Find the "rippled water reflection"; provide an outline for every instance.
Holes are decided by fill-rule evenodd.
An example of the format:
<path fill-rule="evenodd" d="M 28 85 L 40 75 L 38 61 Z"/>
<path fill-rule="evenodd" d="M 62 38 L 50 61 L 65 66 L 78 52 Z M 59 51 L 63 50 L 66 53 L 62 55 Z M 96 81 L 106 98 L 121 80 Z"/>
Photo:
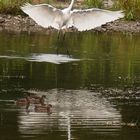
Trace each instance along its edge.
<path fill-rule="evenodd" d="M 85 90 L 61 90 L 57 91 L 55 88 L 46 92 L 36 91 L 27 91 L 27 92 L 36 94 L 36 95 L 40 94 L 47 95 L 47 101 L 53 105 L 52 114 L 43 113 L 43 112 L 39 113 L 34 111 L 34 105 L 30 105 L 29 112 L 26 112 L 25 107 L 19 106 L 17 107 L 13 99 L 13 105 L 11 100 L 5 100 L 4 106 L 1 114 L 3 119 L 1 122 L 5 120 L 5 112 L 13 112 L 17 112 L 16 120 L 18 132 L 22 138 L 29 139 L 31 138 L 36 139 L 42 139 L 38 137 L 53 139 L 60 139 L 82 139 L 89 133 L 90 137 L 96 135 L 105 135 L 114 136 L 119 135 L 121 128 L 121 115 L 119 111 L 104 98 L 101 98 L 99 94 L 93 92 L 89 92 Z M 14 117 L 8 120 L 14 121 Z M 8 125 L 7 122 L 4 123 Z M 1 125 L 4 127 L 4 124 Z"/>
<path fill-rule="evenodd" d="M 74 139 L 81 140 L 89 140 L 93 139 L 102 140 L 111 140 L 126 139 L 131 140 L 140 138 L 139 127 L 139 119 L 140 113 L 139 109 L 140 103 L 139 97 L 140 71 L 140 50 L 139 45 L 140 41 L 138 36 L 125 35 L 119 34 L 100 34 L 87 32 L 83 33 L 67 33 L 65 41 L 64 39 L 57 40 L 57 35 L 54 33 L 49 34 L 33 33 L 21 33 L 19 34 L 15 33 L 1 32 L 0 37 L 0 140 L 34 140 L 55 139 L 62 140 L 66 139 L 70 140 Z M 36 112 L 34 109 L 35 105 L 32 103 L 27 111 L 25 106 L 16 105 L 16 100 L 25 96 L 25 93 L 29 93 L 37 96 L 46 95 L 45 103 L 53 104 L 52 105 L 51 113 L 43 112 Z M 120 89 L 126 98 L 121 99 L 118 93 Z M 131 93 L 136 96 L 130 98 Z"/>

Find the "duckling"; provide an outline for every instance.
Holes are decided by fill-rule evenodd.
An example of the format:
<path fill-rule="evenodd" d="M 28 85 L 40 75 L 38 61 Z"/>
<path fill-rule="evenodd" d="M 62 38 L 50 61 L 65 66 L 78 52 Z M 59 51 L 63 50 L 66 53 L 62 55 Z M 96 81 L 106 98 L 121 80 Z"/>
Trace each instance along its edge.
<path fill-rule="evenodd" d="M 46 105 L 45 104 L 45 102 L 44 104 L 46 96 L 44 95 L 40 96 L 42 97 L 34 96 L 32 97 L 31 95 L 32 100 L 33 98 L 33 103 L 36 104 Z"/>
<path fill-rule="evenodd" d="M 44 105 L 38 106 L 36 105 L 34 109 L 36 113 L 37 112 L 46 112 L 50 114 L 51 112 L 52 105 L 50 104 L 46 105 L 48 106 Z"/>
<path fill-rule="evenodd" d="M 24 98 L 18 99 L 16 102 L 17 105 L 26 106 L 24 105 L 30 104 L 30 100 L 29 96 L 27 96 Z"/>

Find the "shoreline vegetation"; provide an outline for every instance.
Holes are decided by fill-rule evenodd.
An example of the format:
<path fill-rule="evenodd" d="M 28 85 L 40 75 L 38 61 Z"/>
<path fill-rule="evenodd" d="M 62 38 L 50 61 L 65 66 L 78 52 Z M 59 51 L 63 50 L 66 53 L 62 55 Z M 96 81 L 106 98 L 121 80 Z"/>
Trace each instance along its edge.
<path fill-rule="evenodd" d="M 79 8 L 79 9 L 83 8 L 96 7 L 107 9 L 116 10 L 122 9 L 125 13 L 125 18 L 113 22 L 107 23 L 107 24 L 92 30 L 92 31 L 103 32 L 118 32 L 129 33 L 133 33 L 135 34 L 140 33 L 140 0 L 77 0 L 75 3 L 75 8 Z M 47 31 L 45 32 L 51 31 L 55 31 L 55 29 L 49 28 L 50 29 L 45 29 L 39 26 L 31 19 L 27 16 L 20 10 L 20 6 L 27 2 L 35 4 L 40 3 L 49 3 L 54 6 L 59 8 L 63 8 L 67 6 L 70 2 L 70 0 L 19 0 L 0 0 L 0 30 L 5 30 L 21 32 L 19 31 L 25 31 L 38 32 L 38 31 L 42 32 Z M 75 31 L 77 30 L 72 28 L 67 30 L 67 31 L 72 32 L 70 31 Z"/>

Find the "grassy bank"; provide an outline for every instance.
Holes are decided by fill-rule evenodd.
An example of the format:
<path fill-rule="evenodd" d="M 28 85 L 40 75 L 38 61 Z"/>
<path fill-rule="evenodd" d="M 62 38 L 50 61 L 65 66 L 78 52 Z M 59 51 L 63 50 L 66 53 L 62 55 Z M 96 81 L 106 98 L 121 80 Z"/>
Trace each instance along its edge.
<path fill-rule="evenodd" d="M 39 3 L 43 2 L 56 4 L 58 5 L 58 2 L 63 2 L 67 3 L 71 1 L 69 0 L 0 0 L 0 13 L 11 14 L 20 14 L 21 12 L 19 8 L 21 5 L 27 2 L 34 3 Z M 126 17 L 125 15 L 126 20 L 133 20 L 140 19 L 140 0 L 113 0 L 115 1 L 114 4 L 113 8 L 116 9 L 122 9 L 125 13 Z M 103 0 L 83 0 L 82 3 L 82 5 L 84 8 L 86 4 L 87 6 L 88 7 L 97 7 L 102 8 L 104 4 Z M 62 3 L 64 4 L 61 3 L 60 7 L 62 7 L 66 4 Z M 84 4 L 83 2 L 84 1 Z"/>

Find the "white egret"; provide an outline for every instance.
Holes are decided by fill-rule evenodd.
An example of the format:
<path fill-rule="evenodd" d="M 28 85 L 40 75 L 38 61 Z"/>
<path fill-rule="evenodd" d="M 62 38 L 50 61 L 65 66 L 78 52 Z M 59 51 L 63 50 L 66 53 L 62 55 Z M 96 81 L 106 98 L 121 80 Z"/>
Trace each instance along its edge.
<path fill-rule="evenodd" d="M 78 31 L 83 31 L 93 29 L 107 23 L 124 17 L 124 15 L 122 11 L 112 11 L 95 8 L 88 9 L 82 10 L 72 10 L 73 4 L 74 4 L 74 0 L 71 0 L 71 1 L 70 5 L 66 8 L 61 10 L 54 7 L 48 4 L 40 4 L 34 5 L 27 3 L 21 7 L 22 11 L 26 13 L 28 15 L 38 24 L 45 28 L 52 27 L 59 30 L 62 29 L 73 27 L 77 28 Z"/>

